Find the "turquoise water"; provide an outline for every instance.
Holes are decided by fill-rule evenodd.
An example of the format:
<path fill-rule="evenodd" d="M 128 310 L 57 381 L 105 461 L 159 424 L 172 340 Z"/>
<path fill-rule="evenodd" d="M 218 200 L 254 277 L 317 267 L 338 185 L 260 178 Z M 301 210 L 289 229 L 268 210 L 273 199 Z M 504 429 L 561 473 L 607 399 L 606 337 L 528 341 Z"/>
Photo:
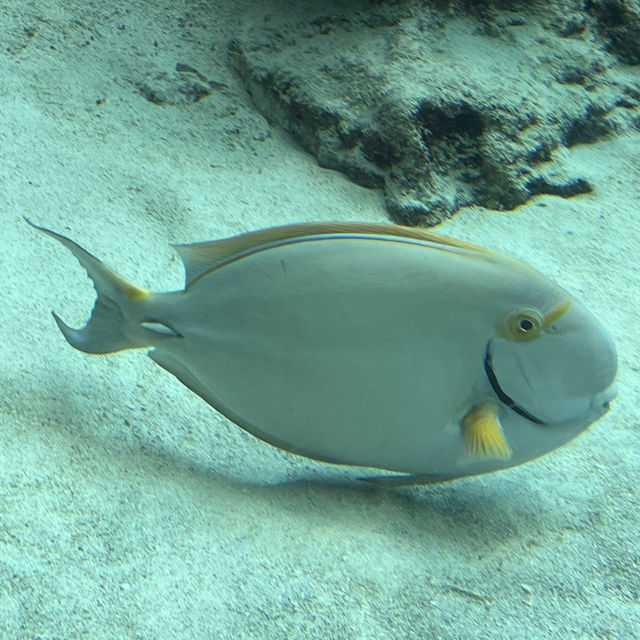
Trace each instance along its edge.
<path fill-rule="evenodd" d="M 421 3 L 294 5 L 206 4 L 49 3 L 7 2 L 0 23 L 3 38 L 0 109 L 3 292 L 1 493 L 0 638 L 59 638 L 638 638 L 638 343 L 633 329 L 637 308 L 638 187 L 640 183 L 639 82 L 633 2 L 623 22 L 613 22 L 606 2 L 585 10 L 573 5 Z M 85 323 L 96 295 L 72 256 L 27 226 L 22 215 L 73 238 L 132 282 L 157 291 L 182 288 L 183 270 L 170 244 L 209 240 L 279 224 L 321 221 L 440 223 L 436 231 L 508 253 L 530 264 L 579 297 L 613 336 L 619 354 L 618 393 L 610 412 L 574 441 L 529 464 L 504 471 L 426 487 L 387 488 L 360 482 L 361 469 L 324 464 L 280 450 L 238 428 L 137 350 L 102 356 L 83 355 L 67 345 L 48 312 L 51 308 L 73 327 Z"/>

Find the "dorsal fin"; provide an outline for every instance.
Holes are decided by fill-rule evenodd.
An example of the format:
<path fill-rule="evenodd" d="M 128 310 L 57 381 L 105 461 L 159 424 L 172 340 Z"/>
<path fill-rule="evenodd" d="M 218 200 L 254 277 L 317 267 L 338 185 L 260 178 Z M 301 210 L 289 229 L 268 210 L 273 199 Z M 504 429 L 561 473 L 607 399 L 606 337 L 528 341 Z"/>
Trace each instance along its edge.
<path fill-rule="evenodd" d="M 180 257 L 185 267 L 187 286 L 200 275 L 233 256 L 256 248 L 260 246 L 308 236 L 329 235 L 335 236 L 355 234 L 366 235 L 382 235 L 402 237 L 455 247 L 475 252 L 487 253 L 489 251 L 482 247 L 422 229 L 384 223 L 338 222 L 316 222 L 294 224 L 269 228 L 214 241 L 199 243 L 173 245 Z"/>

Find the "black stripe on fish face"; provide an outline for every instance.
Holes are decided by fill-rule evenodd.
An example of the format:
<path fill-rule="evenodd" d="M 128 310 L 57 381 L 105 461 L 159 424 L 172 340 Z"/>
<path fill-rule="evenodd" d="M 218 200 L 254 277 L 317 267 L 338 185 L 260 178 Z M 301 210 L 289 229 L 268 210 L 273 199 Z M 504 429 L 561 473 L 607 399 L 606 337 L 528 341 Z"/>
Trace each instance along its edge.
<path fill-rule="evenodd" d="M 500 401 L 517 413 L 533 423 L 541 425 L 546 425 L 544 421 L 531 414 L 519 405 L 508 395 L 504 392 L 500 385 L 492 365 L 490 349 L 490 340 L 486 348 L 484 360 L 484 369 L 492 388 Z"/>

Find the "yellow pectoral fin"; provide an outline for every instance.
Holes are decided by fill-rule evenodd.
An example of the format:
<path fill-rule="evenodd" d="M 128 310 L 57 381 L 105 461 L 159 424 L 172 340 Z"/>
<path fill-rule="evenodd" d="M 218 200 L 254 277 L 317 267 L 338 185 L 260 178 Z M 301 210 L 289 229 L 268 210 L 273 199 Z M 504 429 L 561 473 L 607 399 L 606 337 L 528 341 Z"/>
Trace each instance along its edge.
<path fill-rule="evenodd" d="M 486 403 L 472 408 L 462 420 L 462 432 L 465 445 L 470 456 L 474 458 L 507 460 L 511 457 L 512 452 L 504 436 L 497 413 L 498 407 L 492 403 Z"/>

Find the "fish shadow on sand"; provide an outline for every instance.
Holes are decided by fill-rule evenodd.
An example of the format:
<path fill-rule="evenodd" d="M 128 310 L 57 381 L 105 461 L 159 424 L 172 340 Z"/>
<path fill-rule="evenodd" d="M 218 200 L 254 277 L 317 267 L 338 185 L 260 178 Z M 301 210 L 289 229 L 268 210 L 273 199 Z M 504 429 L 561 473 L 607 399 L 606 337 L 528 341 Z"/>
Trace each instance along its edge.
<path fill-rule="evenodd" d="M 535 486 L 535 476 L 518 469 L 429 486 L 387 488 L 359 479 L 372 470 L 315 463 L 303 458 L 296 464 L 293 454 L 285 454 L 286 461 L 265 457 L 263 469 L 255 452 L 247 452 L 252 462 L 245 474 L 237 464 L 230 466 L 202 456 L 196 461 L 188 452 L 160 439 L 131 441 L 129 428 L 113 422 L 113 417 L 103 413 L 105 432 L 92 431 L 84 426 L 86 409 L 76 394 L 64 391 L 64 376 L 55 379 L 55 392 L 34 400 L 33 393 L 25 393 L 19 382 L 14 382 L 13 409 L 33 417 L 34 429 L 58 431 L 64 447 L 73 447 L 75 442 L 82 441 L 96 461 L 96 468 L 112 474 L 114 468 L 125 468 L 151 475 L 166 486 L 175 483 L 205 505 L 214 505 L 223 515 L 227 508 L 235 513 L 240 509 L 249 519 L 265 513 L 271 522 L 280 520 L 284 526 L 292 519 L 319 527 L 338 527 L 351 534 L 381 531 L 398 539 L 415 540 L 421 545 L 437 544 L 458 545 L 478 553 L 494 552 L 497 545 L 507 545 L 556 527 L 555 509 Z M 62 468 L 52 472 L 65 474 Z"/>

